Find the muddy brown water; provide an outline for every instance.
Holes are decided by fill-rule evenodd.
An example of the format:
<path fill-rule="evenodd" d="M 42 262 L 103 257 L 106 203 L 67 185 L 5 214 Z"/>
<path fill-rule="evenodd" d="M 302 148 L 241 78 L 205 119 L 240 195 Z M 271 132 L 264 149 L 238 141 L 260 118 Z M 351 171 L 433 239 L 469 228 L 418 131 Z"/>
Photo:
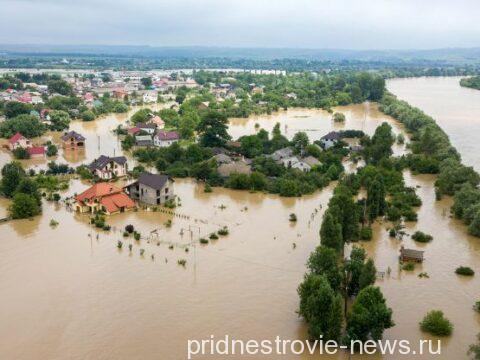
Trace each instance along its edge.
<path fill-rule="evenodd" d="M 107 221 L 114 229 L 110 232 L 97 231 L 89 225 L 87 217 L 66 211 L 65 206 L 45 202 L 43 214 L 31 220 L 11 221 L 0 225 L 0 289 L 0 351 L 4 359 L 185 359 L 188 339 L 208 339 L 212 334 L 219 338 L 227 334 L 238 339 L 274 340 L 277 335 L 285 339 L 306 339 L 306 326 L 296 313 L 298 302 L 296 289 L 302 278 L 308 256 L 319 243 L 318 233 L 322 214 L 331 195 L 334 184 L 314 194 L 297 198 L 283 198 L 273 195 L 215 188 L 213 193 L 204 193 L 202 186 L 191 180 L 176 181 L 176 192 L 182 203 L 174 212 L 185 217 L 159 212 L 138 211 L 111 216 Z M 459 279 L 453 272 L 458 265 L 467 265 L 480 270 L 480 247 L 478 239 L 466 236 L 463 225 L 448 217 L 449 198 L 435 203 L 432 177 L 414 176 L 406 173 L 406 181 L 413 186 L 420 186 L 418 192 L 424 204 L 419 210 L 419 223 L 407 225 L 409 234 L 418 228 L 435 236 L 432 243 L 420 246 L 405 238 L 405 245 L 426 250 L 426 261 L 412 273 L 400 272 L 397 259 L 400 241 L 388 238 L 387 224 L 376 224 L 374 240 L 362 244 L 375 260 L 379 271 L 392 270 L 391 274 L 378 282 L 394 312 L 395 327 L 385 332 L 386 339 L 407 339 L 413 341 L 429 337 L 419 332 L 418 323 L 426 312 L 433 308 L 442 309 L 455 325 L 454 335 L 444 342 L 442 359 L 465 358 L 466 348 L 480 329 L 480 318 L 472 309 L 473 302 L 480 297 L 478 276 L 471 279 Z M 289 137 L 296 131 L 306 130 L 312 140 L 339 126 L 331 121 L 331 115 L 318 110 L 291 110 L 251 119 L 233 119 L 230 131 L 234 137 L 255 132 L 255 122 L 269 130 L 278 122 L 287 127 Z M 382 121 L 393 123 L 395 132 L 403 131 L 394 121 L 377 111 L 374 103 L 338 108 L 347 115 L 345 128 L 363 129 L 371 134 Z M 89 137 L 99 133 L 101 143 L 115 143 L 108 129 L 119 122 L 109 117 L 91 124 L 78 124 Z M 227 225 L 231 234 L 206 245 L 190 244 Z M 144 237 L 140 242 L 123 238 L 121 231 L 128 224 L 134 224 Z M 73 180 L 64 195 L 69 196 L 86 188 L 88 184 Z M 331 357 L 289 355 L 282 358 L 348 359 L 346 353 Z M 0 199 L 0 215 L 5 213 L 9 202 Z M 299 220 L 294 225 L 287 220 L 291 213 L 295 213 Z M 417 278 L 421 271 L 429 272 L 430 279 Z M 60 224 L 53 229 L 49 224 L 52 218 Z M 185 268 L 176 263 L 181 259 L 186 259 Z M 123 249 L 117 249 L 117 240 L 123 241 Z M 381 358 L 356 355 L 352 358 Z M 399 147 L 394 152 L 403 153 L 405 148 Z M 170 218 L 172 227 L 165 226 Z M 87 147 L 88 153 L 97 151 Z"/>

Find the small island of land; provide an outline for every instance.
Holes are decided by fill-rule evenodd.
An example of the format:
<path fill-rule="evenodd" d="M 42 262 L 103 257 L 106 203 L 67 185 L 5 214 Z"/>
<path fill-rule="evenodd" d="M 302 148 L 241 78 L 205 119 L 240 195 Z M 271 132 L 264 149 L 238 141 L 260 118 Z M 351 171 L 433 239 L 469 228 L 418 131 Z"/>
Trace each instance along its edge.
<path fill-rule="evenodd" d="M 463 87 L 473 88 L 474 89 L 480 90 L 480 76 L 475 76 L 467 78 L 462 78 L 460 81 L 460 85 Z"/>

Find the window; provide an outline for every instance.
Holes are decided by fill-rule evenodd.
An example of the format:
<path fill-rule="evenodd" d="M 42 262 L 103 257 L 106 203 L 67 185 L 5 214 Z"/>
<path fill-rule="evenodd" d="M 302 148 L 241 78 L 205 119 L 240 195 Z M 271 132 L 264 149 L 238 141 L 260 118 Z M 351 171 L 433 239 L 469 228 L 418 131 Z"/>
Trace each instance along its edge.
<path fill-rule="evenodd" d="M 165 194 L 168 194 L 169 188 L 165 188 Z"/>
<path fill-rule="evenodd" d="M 157 189 L 156 194 L 157 197 L 160 196 L 160 190 L 158 190 Z"/>

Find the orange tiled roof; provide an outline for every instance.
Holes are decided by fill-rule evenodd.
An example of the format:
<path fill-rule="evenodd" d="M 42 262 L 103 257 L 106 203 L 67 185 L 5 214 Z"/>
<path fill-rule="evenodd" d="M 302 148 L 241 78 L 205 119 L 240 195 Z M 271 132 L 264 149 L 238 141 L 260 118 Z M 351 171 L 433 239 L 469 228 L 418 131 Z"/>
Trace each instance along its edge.
<path fill-rule="evenodd" d="M 108 195 L 104 197 L 100 200 L 100 204 L 103 205 L 108 212 L 111 213 L 118 211 L 121 207 L 128 208 L 126 209 L 135 207 L 135 202 L 131 199 L 124 193 L 115 193 L 117 194 Z"/>
<path fill-rule="evenodd" d="M 86 200 L 90 200 L 94 198 L 100 198 L 104 196 L 122 192 L 121 189 L 109 183 L 105 183 L 101 182 L 103 183 L 98 183 L 92 186 L 80 194 L 76 196 L 76 200 L 82 202 Z"/>

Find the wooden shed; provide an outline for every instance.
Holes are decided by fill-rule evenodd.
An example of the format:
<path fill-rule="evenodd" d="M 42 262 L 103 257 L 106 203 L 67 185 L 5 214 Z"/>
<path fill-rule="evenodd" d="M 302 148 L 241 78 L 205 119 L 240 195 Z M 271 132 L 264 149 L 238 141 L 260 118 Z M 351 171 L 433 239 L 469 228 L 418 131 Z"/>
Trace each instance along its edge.
<path fill-rule="evenodd" d="M 417 250 L 404 248 L 404 246 L 401 246 L 400 251 L 400 261 L 408 261 L 423 262 L 424 258 L 424 251 Z"/>

